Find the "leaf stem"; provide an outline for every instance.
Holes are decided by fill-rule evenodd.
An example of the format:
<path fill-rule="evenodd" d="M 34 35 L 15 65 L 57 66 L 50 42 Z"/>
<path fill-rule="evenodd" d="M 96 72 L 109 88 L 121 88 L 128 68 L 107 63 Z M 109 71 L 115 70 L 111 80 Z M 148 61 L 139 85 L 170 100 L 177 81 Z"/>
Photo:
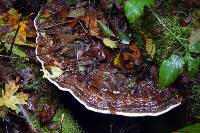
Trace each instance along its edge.
<path fill-rule="evenodd" d="M 165 29 L 167 29 L 174 38 L 186 49 L 187 49 L 187 48 L 183 42 L 169 29 L 163 22 L 157 14 L 151 9 L 151 10 L 153 14 L 156 18 L 162 25 Z"/>

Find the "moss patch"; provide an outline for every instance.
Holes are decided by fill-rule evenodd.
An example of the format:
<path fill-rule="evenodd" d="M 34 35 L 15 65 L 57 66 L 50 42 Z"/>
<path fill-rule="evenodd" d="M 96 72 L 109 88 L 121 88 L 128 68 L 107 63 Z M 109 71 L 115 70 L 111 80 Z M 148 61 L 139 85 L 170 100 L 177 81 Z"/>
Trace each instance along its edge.
<path fill-rule="evenodd" d="M 76 121 L 74 121 L 74 120 L 70 114 L 69 111 L 65 110 L 61 108 L 59 109 L 58 109 L 54 117 L 53 118 L 53 122 L 54 124 L 59 123 L 60 119 L 61 120 L 62 115 L 64 116 L 63 119 L 64 117 L 62 124 L 62 133 L 83 133 L 83 131 L 80 127 Z"/>

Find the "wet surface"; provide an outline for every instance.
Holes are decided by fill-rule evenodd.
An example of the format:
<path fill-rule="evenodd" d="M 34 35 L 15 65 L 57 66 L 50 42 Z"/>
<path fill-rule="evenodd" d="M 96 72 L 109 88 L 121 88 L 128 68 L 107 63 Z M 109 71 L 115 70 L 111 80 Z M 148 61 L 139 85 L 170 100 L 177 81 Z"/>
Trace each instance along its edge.
<path fill-rule="evenodd" d="M 37 42 L 38 46 L 36 50 L 39 60 L 49 72 L 52 65 L 60 68 L 65 71 L 63 74 L 55 79 L 50 79 L 53 81 L 61 88 L 64 90 L 71 91 L 77 99 L 89 109 L 100 112 L 116 114 L 116 112 L 131 113 L 152 113 L 152 114 L 164 111 L 180 103 L 182 99 L 178 95 L 175 89 L 171 87 L 163 89 L 164 90 L 159 89 L 157 82 L 151 78 L 149 70 L 150 69 L 143 60 L 140 52 L 134 43 L 130 43 L 128 46 L 118 45 L 116 49 L 112 49 L 105 46 L 101 42 L 102 35 L 98 34 L 89 33 L 85 33 L 85 27 L 87 27 L 87 21 L 84 21 L 88 14 L 95 14 L 98 19 L 105 17 L 101 12 L 99 16 L 94 10 L 86 10 L 86 16 L 80 16 L 78 19 L 74 18 L 69 21 L 68 20 L 67 12 L 70 7 L 61 0 L 56 0 L 45 5 L 41 10 L 35 21 L 35 25 L 38 32 Z M 120 51 L 120 64 L 117 66 L 113 65 L 113 61 Z M 67 41 L 63 38 L 66 36 L 79 36 L 73 40 Z M 45 15 L 47 16 L 44 21 L 41 17 Z M 126 114 L 129 115 L 134 116 L 134 114 Z"/>

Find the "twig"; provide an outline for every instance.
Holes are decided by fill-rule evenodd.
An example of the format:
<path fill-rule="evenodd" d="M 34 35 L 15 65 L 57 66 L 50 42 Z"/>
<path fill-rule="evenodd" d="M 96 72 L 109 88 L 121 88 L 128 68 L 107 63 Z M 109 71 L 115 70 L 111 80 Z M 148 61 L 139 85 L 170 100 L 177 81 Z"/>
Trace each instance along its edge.
<path fill-rule="evenodd" d="M 18 26 L 15 33 L 13 40 L 11 44 L 10 51 L 9 49 L 8 55 L 11 55 L 12 53 L 12 51 L 14 44 L 16 38 L 20 27 L 20 25 L 18 25 Z"/>
<path fill-rule="evenodd" d="M 31 132 L 36 133 L 38 133 L 36 128 L 34 126 L 33 120 L 32 122 L 27 111 L 24 107 L 25 106 L 20 105 L 18 106 L 20 110 L 23 115 L 23 117 L 28 125 L 31 131 Z"/>
<path fill-rule="evenodd" d="M 19 59 L 27 59 L 27 57 L 18 57 L 9 55 L 0 55 L 0 57 L 6 58 Z M 47 53 L 34 55 L 29 55 L 28 57 L 35 57 L 45 55 L 47 55 L 51 53 L 56 51 L 58 49 L 50 51 Z"/>
<path fill-rule="evenodd" d="M 63 125 L 62 127 L 64 119 L 64 114 L 62 114 L 60 121 L 60 129 L 59 133 L 62 133 L 62 129 Z"/>
<path fill-rule="evenodd" d="M 17 57 L 6 55 L 0 55 L 0 57 L 7 58 L 11 58 L 15 59 L 16 58 L 23 59 L 23 57 Z"/>
<path fill-rule="evenodd" d="M 85 32 L 86 34 L 86 36 L 88 32 L 83 25 L 80 20 L 78 21 L 81 26 Z M 95 42 L 90 35 L 89 38 L 95 45 Z"/>
<path fill-rule="evenodd" d="M 5 43 L 0 39 L 1 46 Z"/>

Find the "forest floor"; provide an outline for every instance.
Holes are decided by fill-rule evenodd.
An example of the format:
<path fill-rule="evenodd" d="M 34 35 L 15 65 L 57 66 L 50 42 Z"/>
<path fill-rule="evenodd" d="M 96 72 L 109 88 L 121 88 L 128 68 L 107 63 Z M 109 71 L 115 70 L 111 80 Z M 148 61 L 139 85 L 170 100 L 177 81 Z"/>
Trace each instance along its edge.
<path fill-rule="evenodd" d="M 30 132 L 47 133 L 53 132 L 58 133 L 78 133 L 82 132 L 95 133 L 143 133 L 150 132 L 157 133 L 180 132 L 177 130 L 190 131 L 200 131 L 200 80 L 199 65 L 194 66 L 190 69 L 184 66 L 183 72 L 175 78 L 172 86 L 175 86 L 180 94 L 184 98 L 184 102 L 178 107 L 163 115 L 154 117 L 128 117 L 112 115 L 107 115 L 93 112 L 88 110 L 75 99 L 70 93 L 60 90 L 43 76 L 43 72 L 40 61 L 36 57 L 35 51 L 36 45 L 36 31 L 33 24 L 36 16 L 41 7 L 45 6 L 46 0 L 20 0 L 3 1 L 0 4 L 0 98 L 0 133 L 11 133 L 15 132 L 26 133 Z M 82 4 L 88 4 L 94 8 L 99 4 L 103 10 L 112 30 L 116 33 L 122 29 L 125 31 L 126 35 L 122 40 L 135 43 L 140 51 L 145 61 L 151 70 L 151 74 L 158 77 L 158 72 L 161 64 L 173 54 L 177 54 L 182 58 L 183 56 L 189 58 L 189 61 L 200 62 L 199 50 L 200 46 L 200 2 L 197 0 L 169 0 L 165 1 L 161 0 L 157 1 L 154 12 L 147 8 L 144 9 L 144 13 L 136 23 L 130 24 L 128 19 L 126 19 L 123 9 L 124 0 L 120 0 L 116 4 L 114 0 L 107 1 L 103 0 L 99 2 L 98 0 L 88 1 L 76 0 L 78 1 L 69 0 L 70 7 L 76 8 Z M 192 41 L 197 41 L 197 48 L 192 51 L 187 52 L 187 50 L 184 45 Z M 119 38 L 110 36 L 114 41 L 110 40 L 105 45 L 111 48 L 116 47 L 120 49 L 121 45 L 112 44 Z M 94 41 L 99 40 L 104 40 L 100 32 L 98 35 L 94 34 Z M 132 69 L 131 65 L 124 64 L 120 66 L 126 69 Z M 88 26 L 89 30 L 94 31 L 96 27 Z M 81 33 L 85 29 L 78 28 Z M 111 34 L 109 30 L 105 30 L 106 33 Z M 122 24 L 115 23 L 114 19 Z M 68 38 L 67 42 L 73 41 Z M 117 56 L 112 59 L 116 61 Z M 193 124 L 193 127 L 186 127 Z M 196 78 L 190 78 L 191 75 Z M 116 15 L 119 10 L 120 14 Z M 183 54 L 188 53 L 187 56 Z"/>

